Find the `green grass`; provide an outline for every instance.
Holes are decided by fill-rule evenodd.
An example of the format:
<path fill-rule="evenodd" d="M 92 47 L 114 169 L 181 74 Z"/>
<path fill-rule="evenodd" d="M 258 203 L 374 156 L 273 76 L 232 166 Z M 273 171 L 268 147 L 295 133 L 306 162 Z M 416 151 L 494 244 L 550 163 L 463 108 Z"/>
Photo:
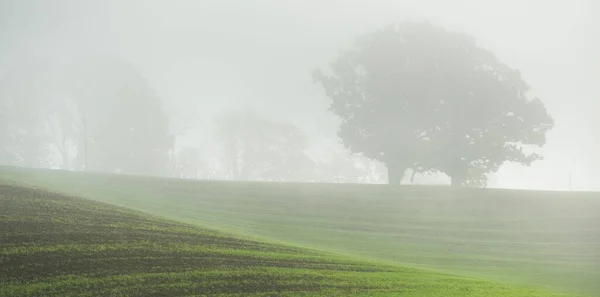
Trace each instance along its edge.
<path fill-rule="evenodd" d="M 258 240 L 312 248 L 390 264 L 395 264 L 496 281 L 542 287 L 557 292 L 576 292 L 596 296 L 600 295 L 600 200 L 598 194 L 495 190 L 460 190 L 443 187 L 399 187 L 364 185 L 346 185 L 204 182 L 117 175 L 72 173 L 55 171 L 0 168 L 0 179 L 48 189 L 127 207 L 185 222 L 234 233 Z"/>
<path fill-rule="evenodd" d="M 200 295 L 234 296 L 238 295 L 273 296 L 491 296 L 564 296 L 526 288 L 495 284 L 490 282 L 419 270 L 352 260 L 322 252 L 243 239 L 227 234 L 150 216 L 139 212 L 102 203 L 29 188 L 0 185 L 0 296 L 167 296 Z"/>

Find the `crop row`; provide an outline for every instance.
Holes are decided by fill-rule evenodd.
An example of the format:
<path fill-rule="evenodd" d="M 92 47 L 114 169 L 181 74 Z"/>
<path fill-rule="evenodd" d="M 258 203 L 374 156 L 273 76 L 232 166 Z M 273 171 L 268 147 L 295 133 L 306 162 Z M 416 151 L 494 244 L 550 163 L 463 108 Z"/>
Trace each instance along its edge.
<path fill-rule="evenodd" d="M 314 251 L 238 238 L 228 234 L 162 219 L 111 205 L 28 188 L 0 185 L 0 296 L 179 296 L 183 295 L 222 296 L 467 296 L 509 296 L 513 297 L 560 296 L 513 288 L 479 281 L 405 268 L 385 266 L 345 259 L 341 257 Z"/>

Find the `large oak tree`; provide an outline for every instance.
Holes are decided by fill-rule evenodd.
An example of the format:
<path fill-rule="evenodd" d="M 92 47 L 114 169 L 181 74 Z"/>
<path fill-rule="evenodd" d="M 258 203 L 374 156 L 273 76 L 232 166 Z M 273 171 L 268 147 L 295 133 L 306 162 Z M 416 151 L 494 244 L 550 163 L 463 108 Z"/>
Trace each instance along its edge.
<path fill-rule="evenodd" d="M 545 135 L 554 125 L 541 100 L 528 96 L 529 87 L 522 79 L 519 72 L 502 63 L 489 51 L 478 46 L 474 39 L 466 34 L 451 32 L 428 23 L 399 23 L 359 37 L 352 48 L 342 52 L 330 66 L 330 72 L 315 71 L 314 77 L 323 87 L 331 101 L 330 110 L 342 119 L 339 134 L 345 145 L 352 151 L 383 162 L 387 165 L 390 184 L 401 182 L 408 167 L 419 172 L 442 171 L 451 177 L 453 185 L 485 185 L 485 174 L 496 171 L 506 160 L 528 165 L 540 159 L 540 155 L 524 150 L 524 146 L 531 145 L 541 146 L 545 144 Z"/>

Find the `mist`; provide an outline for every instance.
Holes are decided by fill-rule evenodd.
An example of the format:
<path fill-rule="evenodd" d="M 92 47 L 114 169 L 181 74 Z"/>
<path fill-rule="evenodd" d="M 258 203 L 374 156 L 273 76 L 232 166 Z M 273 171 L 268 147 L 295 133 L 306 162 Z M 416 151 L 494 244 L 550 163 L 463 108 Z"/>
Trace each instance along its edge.
<path fill-rule="evenodd" d="M 532 87 L 531 92 L 542 100 L 555 122 L 540 153 L 545 158 L 528 166 L 504 164 L 499 171 L 488 176 L 488 187 L 558 190 L 599 190 L 600 136 L 595 129 L 600 124 L 595 114 L 599 108 L 600 88 L 593 79 L 600 76 L 600 24 L 593 12 L 600 11 L 599 4 L 592 0 L 560 1 L 396 1 L 306 1 L 290 3 L 275 1 L 0 1 L 0 76 L 8 87 L 20 84 L 36 86 L 35 92 L 25 94 L 23 98 L 36 97 L 35 104 L 10 115 L 14 118 L 23 118 L 50 97 L 68 96 L 87 99 L 66 108 L 76 120 L 77 127 L 62 128 L 55 117 L 50 121 L 58 134 L 65 135 L 70 128 L 78 140 L 86 130 L 90 139 L 100 138 L 101 132 L 93 130 L 94 123 L 122 123 L 108 120 L 118 112 L 137 116 L 122 116 L 136 123 L 153 123 L 139 126 L 147 137 L 106 160 L 93 152 L 94 146 L 90 143 L 89 160 L 82 160 L 83 142 L 73 141 L 61 142 L 71 164 L 63 169 L 78 170 L 88 166 L 99 171 L 122 170 L 132 173 L 166 175 L 189 178 L 386 183 L 386 166 L 360 156 L 354 156 L 340 144 L 337 134 L 341 119 L 328 110 L 331 101 L 311 76 L 312 70 L 327 67 L 342 50 L 351 46 L 355 38 L 396 22 L 426 21 L 449 30 L 463 32 L 476 38 L 478 44 L 494 53 L 502 62 L 521 71 L 522 78 Z M 249 164 L 223 160 L 239 158 L 238 140 L 231 140 L 232 132 L 223 132 L 216 123 L 228 114 L 253 114 L 237 125 L 241 127 L 256 126 L 279 137 L 272 156 L 248 155 L 251 160 L 267 159 L 249 172 L 242 172 Z M 97 104 L 109 98 L 125 98 L 121 90 L 127 87 L 133 88 L 129 93 L 159 99 L 164 115 L 150 104 L 131 104 L 104 110 Z M 166 153 L 152 159 L 165 161 L 155 166 L 134 164 L 129 171 L 124 164 L 137 147 L 154 146 Z M 30 164 L 20 159 L 12 163 L 25 166 L 59 168 L 61 149 L 52 148 L 42 163 Z M 442 174 L 426 174 L 414 177 L 413 184 L 448 184 L 448 178 Z M 113 146 L 126 146 L 132 134 L 119 133 L 102 152 Z M 96 115 L 85 119 L 77 110 L 78 103 Z M 161 138 L 166 135 L 172 138 L 172 147 L 161 147 Z M 309 162 L 317 174 L 299 174 Z M 270 168 L 268 177 L 254 174 L 264 165 Z M 94 91 L 92 95 L 76 93 L 81 89 Z M 299 159 L 299 150 L 311 159 Z M 117 166 L 102 167 L 114 160 Z M 283 160 L 299 160 L 285 165 Z M 255 142 L 259 136 L 246 136 Z M 168 126 L 169 131 L 155 132 Z M 403 181 L 410 183 L 410 174 Z M 166 120 L 169 125 L 157 125 Z"/>

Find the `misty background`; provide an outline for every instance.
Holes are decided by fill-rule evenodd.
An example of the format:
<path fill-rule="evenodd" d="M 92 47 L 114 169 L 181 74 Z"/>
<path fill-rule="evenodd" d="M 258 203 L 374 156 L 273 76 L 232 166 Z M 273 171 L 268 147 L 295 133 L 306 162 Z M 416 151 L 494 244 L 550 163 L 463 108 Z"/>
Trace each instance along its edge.
<path fill-rule="evenodd" d="M 13 69 L 41 62 L 59 70 L 78 62 L 78 57 L 104 55 L 117 57 L 134 67 L 161 100 L 172 135 L 179 134 L 174 141 L 175 153 L 179 155 L 187 148 L 201 147 L 202 159 L 210 164 L 219 149 L 215 144 L 215 121 L 227 110 L 253 110 L 272 122 L 291 123 L 306 133 L 306 150 L 313 160 L 331 165 L 337 156 L 353 164 L 371 164 L 364 160 L 353 160 L 338 142 L 336 135 L 339 119 L 328 111 L 330 100 L 312 79 L 311 71 L 328 65 L 342 49 L 349 47 L 357 36 L 396 22 L 409 21 L 427 21 L 450 30 L 462 31 L 475 37 L 481 46 L 490 50 L 503 62 L 520 71 L 534 94 L 542 99 L 555 121 L 555 127 L 549 132 L 547 143 L 541 151 L 545 158 L 529 167 L 507 164 L 490 176 L 489 187 L 567 190 L 570 186 L 575 190 L 600 190 L 600 140 L 598 112 L 600 108 L 600 86 L 596 83 L 600 74 L 600 5 L 595 0 L 549 1 L 407 1 L 243 1 L 0 1 L 0 78 Z M 383 166 L 375 164 L 369 178 L 355 179 L 359 182 L 382 182 Z M 447 183 L 447 177 L 436 175 L 416 178 L 415 183 Z"/>

